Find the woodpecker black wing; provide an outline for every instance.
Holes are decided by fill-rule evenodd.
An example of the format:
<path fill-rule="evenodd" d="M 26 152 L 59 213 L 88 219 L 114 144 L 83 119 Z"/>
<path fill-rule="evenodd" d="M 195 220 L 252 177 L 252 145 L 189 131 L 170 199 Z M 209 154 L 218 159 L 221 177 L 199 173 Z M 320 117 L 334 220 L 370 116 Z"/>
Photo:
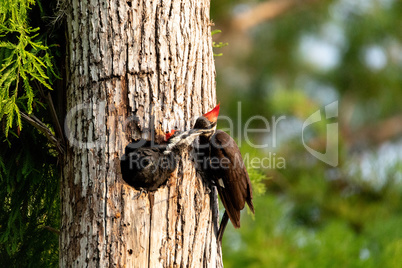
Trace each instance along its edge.
<path fill-rule="evenodd" d="M 225 132 L 218 130 L 212 137 L 210 143 L 210 170 L 213 175 L 221 200 L 230 219 L 235 228 L 240 228 L 240 211 L 244 208 L 246 201 L 252 213 L 254 213 L 254 209 L 252 201 L 252 192 L 251 183 L 239 149 L 234 140 Z"/>

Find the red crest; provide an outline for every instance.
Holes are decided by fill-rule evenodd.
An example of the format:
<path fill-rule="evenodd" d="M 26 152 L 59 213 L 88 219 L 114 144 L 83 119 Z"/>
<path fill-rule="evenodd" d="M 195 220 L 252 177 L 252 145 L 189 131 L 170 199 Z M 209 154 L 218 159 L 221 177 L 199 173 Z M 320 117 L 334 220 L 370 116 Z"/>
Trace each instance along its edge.
<path fill-rule="evenodd" d="M 220 107 L 220 103 L 216 106 L 210 111 L 204 114 L 203 116 L 207 118 L 210 122 L 216 122 L 219 114 Z"/>

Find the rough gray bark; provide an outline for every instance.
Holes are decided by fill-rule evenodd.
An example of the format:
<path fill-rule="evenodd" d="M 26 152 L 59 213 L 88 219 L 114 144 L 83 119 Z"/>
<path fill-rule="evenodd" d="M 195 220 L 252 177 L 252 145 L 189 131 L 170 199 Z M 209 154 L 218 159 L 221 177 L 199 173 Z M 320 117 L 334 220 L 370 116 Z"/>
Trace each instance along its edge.
<path fill-rule="evenodd" d="M 166 131 L 174 128 L 189 129 L 195 117 L 212 108 L 216 102 L 215 89 L 215 76 L 210 25 L 208 0 L 185 1 L 113 0 L 68 0 L 70 8 L 67 13 L 68 37 L 67 67 L 68 71 L 66 133 L 69 142 L 64 165 L 64 174 L 61 185 L 62 221 L 60 240 L 60 267 L 222 267 L 221 252 L 216 243 L 218 209 L 216 192 L 207 186 L 197 173 L 194 164 L 190 159 L 191 152 L 184 154 L 178 168 L 167 184 L 153 194 L 142 193 L 125 184 L 121 178 L 119 160 L 126 145 L 132 140 L 140 137 L 150 139 L 154 131 Z"/>

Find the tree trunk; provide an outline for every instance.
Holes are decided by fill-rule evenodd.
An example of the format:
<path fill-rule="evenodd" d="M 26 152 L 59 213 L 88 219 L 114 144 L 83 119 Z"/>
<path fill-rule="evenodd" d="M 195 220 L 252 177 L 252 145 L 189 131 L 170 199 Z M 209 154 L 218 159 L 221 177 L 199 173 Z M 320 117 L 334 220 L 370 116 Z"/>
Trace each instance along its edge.
<path fill-rule="evenodd" d="M 216 241 L 218 222 L 218 208 L 216 191 L 208 186 L 197 173 L 191 158 L 192 152 L 184 153 L 176 170 L 166 184 L 153 193 L 140 192 L 129 186 L 121 179 L 120 159 L 128 142 L 139 138 L 152 139 L 155 132 L 173 129 L 189 129 L 197 116 L 212 108 L 216 102 L 214 65 L 209 14 L 209 0 L 184 1 L 116 0 L 93 0 L 89 1 L 67 0 L 69 8 L 67 16 L 67 114 L 65 128 L 68 144 L 61 187 L 62 221 L 60 240 L 60 267 L 222 267 L 221 250 Z"/>

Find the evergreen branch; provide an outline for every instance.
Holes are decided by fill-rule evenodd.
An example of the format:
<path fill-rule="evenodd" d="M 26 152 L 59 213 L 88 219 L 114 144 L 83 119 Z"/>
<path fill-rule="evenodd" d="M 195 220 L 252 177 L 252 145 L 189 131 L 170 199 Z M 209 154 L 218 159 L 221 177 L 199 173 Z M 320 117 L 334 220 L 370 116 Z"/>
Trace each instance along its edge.
<path fill-rule="evenodd" d="M 51 115 L 54 125 L 55 130 L 58 136 L 59 136 L 59 140 L 64 144 L 64 136 L 62 128 L 56 112 L 51 96 L 49 91 L 46 99 L 48 103 L 50 110 Z"/>
<path fill-rule="evenodd" d="M 3 37 L 12 34 L 17 35 L 18 40 L 15 44 L 9 41 L 0 41 L 0 54 L 2 58 L 2 62 L 0 66 L 0 106 L 0 120 L 6 115 L 5 135 L 8 136 L 8 131 L 13 125 L 16 120 L 18 128 L 22 129 L 20 110 L 25 111 L 28 115 L 32 112 L 35 95 L 34 89 L 31 85 L 31 81 L 35 81 L 52 91 L 50 79 L 46 72 L 50 72 L 54 74 L 53 66 L 51 62 L 51 57 L 48 53 L 48 47 L 43 44 L 41 40 L 37 40 L 39 28 L 28 27 L 26 13 L 30 5 L 36 1 L 30 0 L 19 2 L 20 5 L 25 4 L 25 6 L 14 5 L 14 1 L 6 0 L 0 9 L 0 34 L 4 33 Z M 46 52 L 44 56 L 40 56 L 42 52 Z"/>
<path fill-rule="evenodd" d="M 234 18 L 231 23 L 234 29 L 246 32 L 253 27 L 258 25 L 264 22 L 272 19 L 277 17 L 294 8 L 299 5 L 304 5 L 316 2 L 319 2 L 316 0 L 275 0 L 271 1 L 267 1 L 256 4 L 252 9 L 241 13 Z"/>
<path fill-rule="evenodd" d="M 28 115 L 23 112 L 20 112 L 22 119 L 23 119 L 30 124 L 36 128 L 42 133 L 46 136 L 50 143 L 55 146 L 59 154 L 62 155 L 64 154 L 64 149 L 62 145 L 45 124 L 36 117 L 33 115 Z"/>
<path fill-rule="evenodd" d="M 42 228 L 47 230 L 58 235 L 60 235 L 60 230 L 57 229 L 49 226 L 42 226 Z"/>
<path fill-rule="evenodd" d="M 50 109 L 50 113 L 52 118 L 55 130 L 58 136 L 59 141 L 61 141 L 63 145 L 64 143 L 64 136 L 62 128 L 55 109 L 50 92 L 49 91 L 47 95 L 46 96 L 43 90 L 42 85 L 38 82 L 40 81 L 35 81 L 35 83 L 37 87 L 42 98 L 45 99 Z"/>

